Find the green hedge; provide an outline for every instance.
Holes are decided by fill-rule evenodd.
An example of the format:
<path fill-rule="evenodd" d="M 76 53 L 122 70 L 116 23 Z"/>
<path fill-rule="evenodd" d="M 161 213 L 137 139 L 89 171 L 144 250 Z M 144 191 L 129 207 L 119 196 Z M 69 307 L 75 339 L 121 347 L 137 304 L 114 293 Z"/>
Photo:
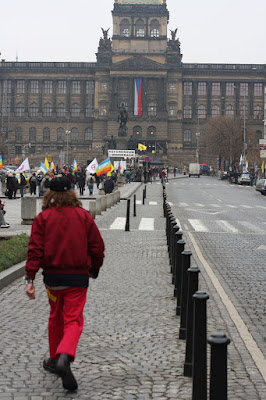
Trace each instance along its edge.
<path fill-rule="evenodd" d="M 27 259 L 27 253 L 29 238 L 26 234 L 20 234 L 22 235 L 17 235 L 10 238 L 5 238 L 0 240 L 0 272 L 5 270 L 14 265 Z"/>

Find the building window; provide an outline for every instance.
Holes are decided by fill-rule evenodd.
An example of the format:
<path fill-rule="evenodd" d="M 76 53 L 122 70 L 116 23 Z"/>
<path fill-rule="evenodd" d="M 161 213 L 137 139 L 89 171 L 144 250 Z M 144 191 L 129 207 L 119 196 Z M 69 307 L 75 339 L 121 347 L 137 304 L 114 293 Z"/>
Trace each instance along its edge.
<path fill-rule="evenodd" d="M 192 107 L 190 106 L 185 106 L 184 109 L 184 118 L 191 119 L 192 117 Z"/>
<path fill-rule="evenodd" d="M 138 19 L 136 22 L 136 37 L 144 37 L 145 35 L 145 28 L 144 21 L 142 19 Z"/>
<path fill-rule="evenodd" d="M 35 127 L 31 127 L 29 130 L 29 142 L 36 142 L 36 129 Z"/>
<path fill-rule="evenodd" d="M 11 103 L 9 99 L 7 102 L 2 104 L 2 116 L 9 116 L 11 111 Z"/>
<path fill-rule="evenodd" d="M 254 96 L 257 97 L 261 97 L 263 94 L 263 87 L 262 83 L 254 83 Z"/>
<path fill-rule="evenodd" d="M 44 83 L 44 93 L 47 94 L 52 94 L 52 81 L 45 80 Z"/>
<path fill-rule="evenodd" d="M 155 19 L 151 21 L 150 28 L 150 32 L 151 32 L 150 36 L 153 37 L 159 37 L 159 31 L 160 25 L 158 20 Z"/>
<path fill-rule="evenodd" d="M 120 27 L 120 36 L 125 37 L 129 37 L 130 35 L 130 24 L 128 20 L 127 19 L 123 19 L 121 22 Z"/>
<path fill-rule="evenodd" d="M 66 116 L 66 112 L 65 105 L 64 103 L 60 103 L 58 106 L 58 117 L 64 117 Z"/>
<path fill-rule="evenodd" d="M 106 116 L 107 114 L 107 104 L 105 103 L 101 103 L 100 106 L 100 115 L 102 116 Z"/>
<path fill-rule="evenodd" d="M 84 140 L 87 141 L 92 141 L 93 139 L 93 132 L 91 128 L 86 128 L 84 134 Z"/>
<path fill-rule="evenodd" d="M 23 80 L 18 80 L 17 83 L 17 93 L 20 94 L 24 94 L 25 92 L 25 81 Z"/>
<path fill-rule="evenodd" d="M 248 117 L 248 106 L 246 105 L 241 105 L 240 109 L 240 113 L 241 117 L 246 118 Z"/>
<path fill-rule="evenodd" d="M 52 115 L 52 104 L 50 103 L 46 103 L 45 105 L 44 103 L 44 107 L 43 111 L 44 117 L 51 117 Z"/>
<path fill-rule="evenodd" d="M 18 156 L 22 154 L 22 146 L 15 146 L 15 152 L 16 156 Z"/>
<path fill-rule="evenodd" d="M 58 84 L 58 93 L 61 94 L 66 94 L 67 88 L 67 86 L 66 81 L 59 81 Z"/>
<path fill-rule="evenodd" d="M 216 116 L 220 114 L 220 109 L 218 105 L 214 105 L 212 108 L 211 113 L 212 116 Z"/>
<path fill-rule="evenodd" d="M 44 145 L 43 148 L 43 152 L 44 154 L 48 154 L 50 151 L 50 146 L 46 145 Z"/>
<path fill-rule="evenodd" d="M 4 80 L 3 83 L 3 89 L 2 89 L 4 94 L 11 94 L 11 80 Z"/>
<path fill-rule="evenodd" d="M 225 115 L 231 116 L 235 114 L 234 113 L 233 106 L 231 105 L 227 105 L 225 109 Z"/>
<path fill-rule="evenodd" d="M 78 141 L 79 139 L 79 132 L 77 128 L 72 128 L 71 131 L 71 141 Z"/>
<path fill-rule="evenodd" d="M 248 94 L 248 83 L 240 83 L 240 96 L 247 96 Z"/>
<path fill-rule="evenodd" d="M 206 117 L 206 107 L 204 105 L 200 105 L 198 108 L 198 118 L 201 119 L 205 119 Z"/>
<path fill-rule="evenodd" d="M 176 91 L 176 83 L 174 82 L 170 82 L 169 85 L 169 90 L 172 94 L 173 93 Z"/>
<path fill-rule="evenodd" d="M 138 138 L 142 137 L 142 128 L 139 126 L 135 126 L 133 129 L 133 137 Z"/>
<path fill-rule="evenodd" d="M 192 95 L 192 82 L 184 82 L 184 94 L 185 96 Z"/>
<path fill-rule="evenodd" d="M 80 94 L 80 81 L 73 81 L 72 84 L 72 94 Z"/>
<path fill-rule="evenodd" d="M 261 120 L 263 116 L 262 107 L 260 106 L 255 106 L 254 109 L 254 119 L 258 119 Z"/>
<path fill-rule="evenodd" d="M 64 141 L 65 131 L 62 127 L 61 127 L 57 129 L 57 141 L 61 142 Z"/>
<path fill-rule="evenodd" d="M 31 83 L 31 93 L 34 94 L 38 94 L 39 90 L 39 82 L 36 80 L 32 80 Z"/>
<path fill-rule="evenodd" d="M 176 114 L 176 105 L 174 104 L 170 104 L 169 109 L 169 115 L 171 116 L 175 116 Z"/>
<path fill-rule="evenodd" d="M 184 131 L 184 142 L 187 143 L 191 143 L 192 139 L 192 133 L 191 131 L 187 129 L 187 130 Z"/>
<path fill-rule="evenodd" d="M 93 106 L 89 104 L 89 105 L 86 106 L 85 112 L 85 116 L 88 117 L 93 117 L 94 111 Z"/>
<path fill-rule="evenodd" d="M 16 116 L 18 117 L 22 117 L 24 114 L 24 104 L 20 102 L 20 104 L 19 102 L 16 106 Z"/>
<path fill-rule="evenodd" d="M 107 92 L 107 82 L 101 82 L 101 92 Z"/>
<path fill-rule="evenodd" d="M 226 83 L 226 96 L 234 96 L 235 92 L 235 87 L 234 83 Z"/>
<path fill-rule="evenodd" d="M 213 83 L 212 84 L 212 96 L 220 96 L 220 83 L 215 82 Z"/>
<path fill-rule="evenodd" d="M 43 129 L 43 141 L 45 142 L 49 142 L 50 140 L 50 128 L 47 127 Z"/>
<path fill-rule="evenodd" d="M 256 132 L 258 143 L 259 141 L 259 140 L 263 138 L 262 133 L 262 131 L 258 130 Z"/>
<path fill-rule="evenodd" d="M 94 89 L 95 85 L 93 80 L 89 80 L 91 81 L 86 81 L 86 94 L 89 95 L 93 95 L 94 93 Z"/>
<path fill-rule="evenodd" d="M 157 106 L 155 102 L 150 102 L 148 105 L 148 116 L 156 116 L 157 112 Z"/>
<path fill-rule="evenodd" d="M 71 116 L 74 117 L 79 117 L 80 115 L 80 108 L 79 104 L 76 103 L 72 105 L 71 112 Z"/>
<path fill-rule="evenodd" d="M 37 117 L 38 113 L 38 106 L 36 102 L 34 102 L 30 105 L 29 112 L 30 117 Z"/>
<path fill-rule="evenodd" d="M 23 132 L 21 127 L 16 127 L 15 132 L 15 137 L 16 141 L 22 141 L 22 132 Z"/>
<path fill-rule="evenodd" d="M 201 96 L 205 96 L 206 94 L 206 82 L 198 82 L 198 95 Z"/>
<path fill-rule="evenodd" d="M 156 127 L 152 126 L 150 126 L 149 128 L 148 126 L 147 133 L 148 138 L 152 138 L 156 136 Z"/>

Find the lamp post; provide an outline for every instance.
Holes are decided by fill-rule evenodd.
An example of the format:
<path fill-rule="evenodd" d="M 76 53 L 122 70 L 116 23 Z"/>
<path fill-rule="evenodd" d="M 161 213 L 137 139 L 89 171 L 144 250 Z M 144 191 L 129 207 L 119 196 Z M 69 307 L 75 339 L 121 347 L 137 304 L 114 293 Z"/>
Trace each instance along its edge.
<path fill-rule="evenodd" d="M 199 163 L 199 146 L 200 132 L 196 132 L 196 141 L 197 139 L 196 148 L 196 162 Z"/>
<path fill-rule="evenodd" d="M 71 131 L 67 130 L 66 131 L 67 146 L 67 151 L 66 162 L 67 167 L 68 165 L 68 159 L 69 145 L 69 135 Z"/>
<path fill-rule="evenodd" d="M 246 164 L 246 85 L 244 88 L 244 141 L 243 158 L 243 163 Z"/>

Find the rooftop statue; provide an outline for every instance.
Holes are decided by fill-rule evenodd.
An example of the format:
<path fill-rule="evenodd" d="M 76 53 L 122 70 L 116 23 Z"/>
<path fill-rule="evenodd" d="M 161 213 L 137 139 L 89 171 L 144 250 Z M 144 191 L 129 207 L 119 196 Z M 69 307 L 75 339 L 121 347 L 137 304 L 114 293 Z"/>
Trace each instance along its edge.
<path fill-rule="evenodd" d="M 103 33 L 103 39 L 106 40 L 108 39 L 108 31 L 111 29 L 109 28 L 106 30 L 105 31 L 102 27 L 101 29 Z"/>

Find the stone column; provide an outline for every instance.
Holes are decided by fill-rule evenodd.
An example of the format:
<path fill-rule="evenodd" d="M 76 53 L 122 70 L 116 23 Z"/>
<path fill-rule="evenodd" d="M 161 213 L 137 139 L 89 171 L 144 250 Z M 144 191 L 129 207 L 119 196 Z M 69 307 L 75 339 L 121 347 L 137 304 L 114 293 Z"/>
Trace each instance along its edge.
<path fill-rule="evenodd" d="M 37 214 L 37 199 L 34 197 L 22 197 L 21 200 L 21 217 L 22 221 L 21 224 L 24 225 L 32 225 L 33 221 Z"/>

